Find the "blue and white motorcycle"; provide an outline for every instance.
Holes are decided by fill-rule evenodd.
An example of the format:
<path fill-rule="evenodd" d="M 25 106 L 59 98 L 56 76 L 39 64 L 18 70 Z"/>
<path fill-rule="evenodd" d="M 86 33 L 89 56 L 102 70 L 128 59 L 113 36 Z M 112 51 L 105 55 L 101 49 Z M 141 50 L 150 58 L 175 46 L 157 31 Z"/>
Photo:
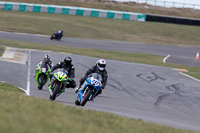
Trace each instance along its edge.
<path fill-rule="evenodd" d="M 88 77 L 81 86 L 81 87 L 78 92 L 77 94 L 78 94 L 76 99 L 75 102 L 76 105 L 84 106 L 85 105 L 87 101 L 92 101 L 94 97 L 102 87 L 102 79 L 101 75 L 97 73 L 92 73 L 94 74 L 90 74 Z"/>

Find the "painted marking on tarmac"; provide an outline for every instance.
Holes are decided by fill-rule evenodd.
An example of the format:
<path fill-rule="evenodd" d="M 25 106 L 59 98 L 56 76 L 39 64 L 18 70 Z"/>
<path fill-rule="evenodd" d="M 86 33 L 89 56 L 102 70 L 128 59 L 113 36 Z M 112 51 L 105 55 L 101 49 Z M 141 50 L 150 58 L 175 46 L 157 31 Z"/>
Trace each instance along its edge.
<path fill-rule="evenodd" d="M 6 47 L 6 49 L 3 54 L 1 58 L 0 56 L 0 60 L 14 63 L 26 64 L 27 59 L 28 55 L 27 50 L 19 48 L 10 47 Z"/>
<path fill-rule="evenodd" d="M 180 72 L 179 73 L 181 74 L 194 80 L 198 82 L 200 82 L 200 80 L 197 79 L 184 73 Z"/>
<path fill-rule="evenodd" d="M 0 57 L 0 61 L 4 61 L 12 63 L 25 64 L 24 62 L 14 61 L 15 60 L 5 59 Z"/>
<path fill-rule="evenodd" d="M 16 49 L 10 47 L 6 47 L 6 48 L 2 56 L 2 58 L 7 58 L 12 59 L 14 57 L 16 50 Z"/>
<path fill-rule="evenodd" d="M 31 60 L 30 62 L 31 56 L 31 51 L 29 49 L 28 62 L 28 68 L 27 81 L 27 86 L 26 95 L 30 96 L 30 72 Z"/>
<path fill-rule="evenodd" d="M 187 72 L 189 71 L 185 69 L 181 69 L 173 68 L 172 70 L 183 72 Z"/>
<path fill-rule="evenodd" d="M 171 56 L 170 55 L 166 56 L 163 60 L 163 63 L 166 63 L 166 60 Z"/>
<path fill-rule="evenodd" d="M 23 91 L 27 94 L 27 90 L 24 89 L 20 87 L 18 87 L 19 89 Z"/>

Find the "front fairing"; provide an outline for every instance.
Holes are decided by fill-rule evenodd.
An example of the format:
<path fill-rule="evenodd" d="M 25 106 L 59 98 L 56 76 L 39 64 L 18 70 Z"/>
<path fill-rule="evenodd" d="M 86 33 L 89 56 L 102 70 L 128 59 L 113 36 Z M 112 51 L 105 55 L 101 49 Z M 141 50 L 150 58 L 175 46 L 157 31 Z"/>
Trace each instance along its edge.
<path fill-rule="evenodd" d="M 98 80 L 96 79 L 95 79 L 92 77 L 88 77 L 81 86 L 80 91 L 79 89 L 78 96 L 77 97 L 80 102 L 82 100 L 84 96 L 84 92 L 87 86 L 90 90 L 91 88 L 95 91 L 94 92 L 92 96 L 95 94 L 96 94 L 97 91 L 102 88 L 102 86 L 101 81 L 97 81 L 99 82 L 95 84 L 94 81 L 94 80 Z"/>
<path fill-rule="evenodd" d="M 69 79 L 66 73 L 59 71 L 57 73 L 53 73 L 53 76 L 59 81 L 64 82 L 69 80 Z"/>
<path fill-rule="evenodd" d="M 62 38 L 63 34 L 61 33 L 56 33 L 55 36 L 56 39 L 60 40 Z"/>
<path fill-rule="evenodd" d="M 43 63 L 39 65 L 38 66 L 36 70 L 36 81 L 38 84 L 39 85 L 38 81 L 39 75 L 44 74 L 46 75 L 47 81 L 49 77 L 50 67 L 47 65 L 49 64 Z"/>

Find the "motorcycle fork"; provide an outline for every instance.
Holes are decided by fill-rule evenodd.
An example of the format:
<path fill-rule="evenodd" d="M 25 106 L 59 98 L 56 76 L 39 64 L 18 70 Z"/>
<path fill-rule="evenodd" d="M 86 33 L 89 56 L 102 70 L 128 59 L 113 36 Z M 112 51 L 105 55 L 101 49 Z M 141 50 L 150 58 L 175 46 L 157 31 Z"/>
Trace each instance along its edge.
<path fill-rule="evenodd" d="M 56 80 L 54 80 L 50 83 L 51 89 L 52 91 L 54 87 L 55 89 Z"/>
<path fill-rule="evenodd" d="M 83 95 L 84 97 L 87 93 L 89 88 L 87 86 L 84 91 Z"/>
<path fill-rule="evenodd" d="M 63 88 L 63 83 L 61 81 L 60 86 L 61 90 L 65 88 Z"/>

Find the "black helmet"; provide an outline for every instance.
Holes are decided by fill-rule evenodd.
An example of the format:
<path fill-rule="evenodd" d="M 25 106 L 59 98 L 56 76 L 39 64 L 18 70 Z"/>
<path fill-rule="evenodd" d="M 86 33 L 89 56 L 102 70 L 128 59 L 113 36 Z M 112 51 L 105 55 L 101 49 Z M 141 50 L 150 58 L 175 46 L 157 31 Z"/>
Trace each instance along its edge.
<path fill-rule="evenodd" d="M 49 54 L 45 54 L 44 56 L 44 60 L 45 62 L 49 62 L 50 60 L 50 55 Z"/>
<path fill-rule="evenodd" d="M 69 56 L 67 56 L 66 58 L 65 56 L 64 62 L 67 66 L 71 64 L 72 60 L 73 59 Z"/>

